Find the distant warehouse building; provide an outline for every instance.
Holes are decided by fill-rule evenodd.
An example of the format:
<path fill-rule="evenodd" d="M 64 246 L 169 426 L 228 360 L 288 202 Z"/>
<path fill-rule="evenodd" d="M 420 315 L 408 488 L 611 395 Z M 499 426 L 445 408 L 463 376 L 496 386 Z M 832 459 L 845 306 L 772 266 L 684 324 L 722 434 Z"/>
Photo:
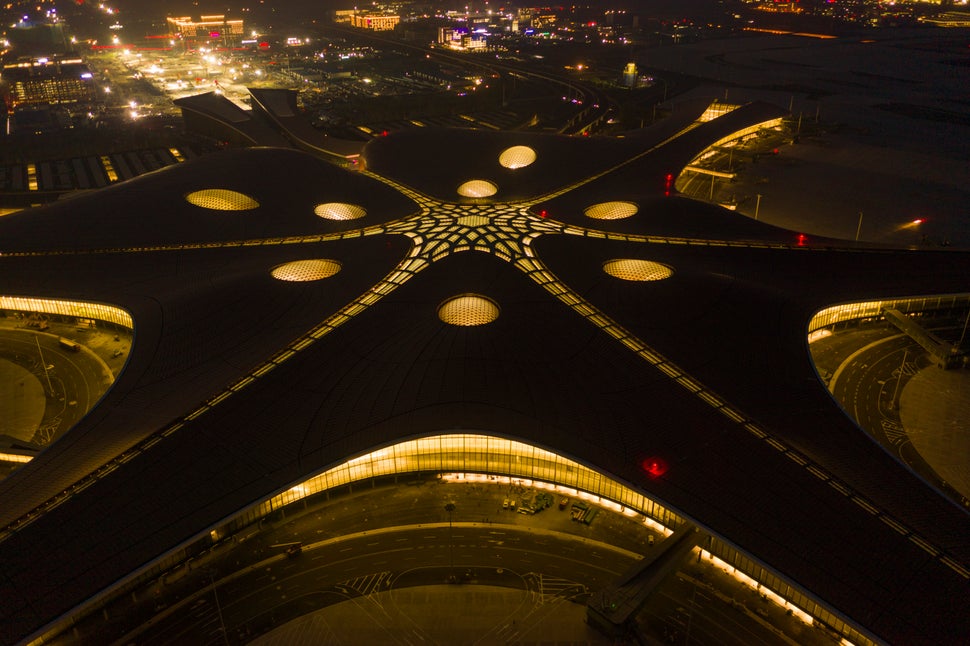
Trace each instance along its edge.
<path fill-rule="evenodd" d="M 95 94 L 93 74 L 86 64 L 79 58 L 64 59 L 43 57 L 34 59 L 23 60 L 4 65 L 2 75 L 5 98 L 8 110 L 12 111 L 21 106 L 71 104 L 87 104 L 93 101 Z"/>

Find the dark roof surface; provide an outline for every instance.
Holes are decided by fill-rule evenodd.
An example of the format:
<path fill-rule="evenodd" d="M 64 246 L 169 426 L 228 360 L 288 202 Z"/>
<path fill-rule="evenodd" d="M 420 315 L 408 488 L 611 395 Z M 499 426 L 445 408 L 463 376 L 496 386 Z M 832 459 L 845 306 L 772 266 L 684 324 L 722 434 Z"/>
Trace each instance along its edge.
<path fill-rule="evenodd" d="M 0 641 L 25 637 L 113 582 L 241 509 L 345 459 L 406 438 L 460 430 L 516 437 L 575 459 L 658 498 L 795 581 L 880 637 L 898 643 L 944 643 L 970 633 L 970 587 L 965 579 L 882 520 L 903 525 L 959 564 L 970 564 L 969 517 L 894 461 L 843 415 L 813 371 L 805 338 L 809 318 L 823 306 L 851 300 L 967 291 L 970 253 L 890 251 L 795 244 L 795 235 L 663 193 L 662 171 L 678 169 L 707 143 L 771 113 L 756 105 L 718 125 L 701 125 L 643 156 L 673 134 L 659 130 L 618 141 L 462 131 L 420 131 L 374 140 L 364 152 L 371 175 L 339 171 L 295 150 L 253 149 L 204 158 L 74 200 L 0 219 L 0 265 L 6 294 L 90 300 L 126 307 L 135 320 L 135 339 L 128 365 L 102 402 L 62 439 L 0 484 L 0 524 L 9 525 L 134 444 L 181 421 L 184 426 L 0 541 Z M 661 371 L 558 300 L 518 267 L 495 255 L 464 250 L 486 232 L 506 240 L 504 249 L 533 253 L 561 282 L 667 361 Z M 423 250 L 433 262 L 390 293 L 191 421 L 187 415 L 377 284 L 411 253 Z M 443 299 L 472 291 L 496 300 L 502 314 L 490 325 L 466 328 L 446 325 L 435 314 Z M 603 262 L 615 258 L 649 259 L 673 267 L 673 277 L 659 282 L 621 282 L 603 273 Z M 324 281 L 278 282 L 268 272 L 284 262 L 313 258 L 338 260 L 342 271 Z M 189 205 L 183 196 L 208 187 L 251 195 L 261 206 L 247 211 L 212 211 Z M 769 435 L 770 444 L 671 378 L 671 368 L 687 374 Z M 629 220 L 591 220 L 581 214 L 586 205 L 617 199 L 635 201 L 641 210 Z M 313 215 L 316 203 L 350 202 L 367 208 L 361 220 L 331 221 Z M 530 145 L 538 152 L 535 164 L 512 172 L 497 165 L 498 154 L 510 145 Z M 502 189 L 494 198 L 461 199 L 454 186 L 473 178 L 493 179 Z M 651 478 L 640 465 L 649 456 L 664 456 L 671 468 L 662 478 Z M 633 240 L 590 238 L 589 230 L 648 236 Z M 440 242 L 434 224 L 461 239 Z M 818 478 L 789 453 L 829 475 Z M 847 496 L 826 482 L 833 478 L 853 492 Z M 435 153 L 457 143 L 462 155 Z M 582 179 L 623 164 L 599 180 Z M 400 194 L 377 176 L 395 180 Z"/>
<path fill-rule="evenodd" d="M 344 140 L 330 136 L 314 128 L 304 117 L 297 105 L 297 91 L 284 89 L 249 88 L 255 110 L 259 111 L 275 124 L 299 147 L 310 152 L 321 152 L 342 157 L 354 157 L 360 154 L 365 142 Z"/>
<path fill-rule="evenodd" d="M 221 124 L 235 132 L 251 145 L 287 146 L 288 142 L 282 135 L 262 122 L 253 119 L 252 112 L 243 109 L 233 103 L 223 95 L 215 92 L 210 92 L 177 99 L 173 103 L 182 109 L 183 113 L 188 112 L 213 122 Z"/>

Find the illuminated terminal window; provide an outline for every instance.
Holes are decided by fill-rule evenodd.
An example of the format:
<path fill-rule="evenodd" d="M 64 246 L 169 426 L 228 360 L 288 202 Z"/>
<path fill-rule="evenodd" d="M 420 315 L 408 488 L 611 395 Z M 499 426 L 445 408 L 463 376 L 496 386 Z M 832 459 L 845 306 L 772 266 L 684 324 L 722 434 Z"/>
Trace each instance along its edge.
<path fill-rule="evenodd" d="M 445 323 L 458 326 L 477 326 L 490 323 L 497 319 L 500 311 L 498 305 L 488 297 L 472 294 L 464 294 L 445 301 L 438 309 L 438 316 Z"/>
<path fill-rule="evenodd" d="M 331 277 L 340 271 L 341 265 L 338 261 L 327 259 L 308 259 L 286 263 L 273 268 L 270 274 L 275 278 L 282 281 L 297 282 L 306 282 L 319 280 Z"/>
<path fill-rule="evenodd" d="M 612 259 L 603 264 L 603 270 L 608 274 L 616 278 L 629 281 L 656 281 L 668 278 L 673 275 L 673 270 L 669 266 L 652 261 L 636 259 Z"/>
<path fill-rule="evenodd" d="M 363 207 L 352 204 L 336 202 L 318 204 L 314 209 L 314 213 L 321 218 L 333 220 L 350 220 L 362 218 L 366 215 L 366 211 Z"/>
<path fill-rule="evenodd" d="M 970 303 L 970 294 L 947 294 L 945 295 L 919 296 L 900 298 L 889 300 L 879 300 L 845 303 L 829 307 L 819 311 L 810 321 L 808 327 L 808 333 L 813 333 L 823 328 L 843 322 L 868 318 L 876 318 L 883 315 L 883 309 L 888 308 L 895 309 L 905 314 L 915 312 L 949 309 L 964 310 Z"/>
<path fill-rule="evenodd" d="M 592 219 L 607 220 L 613 220 L 624 219 L 635 215 L 638 211 L 638 207 L 635 203 L 622 201 L 608 202 L 600 203 L 587 207 L 584 211 L 584 215 Z"/>
<path fill-rule="evenodd" d="M 205 209 L 234 211 L 239 210 L 251 210 L 259 207 L 259 203 L 254 199 L 242 193 L 224 189 L 206 189 L 188 193 L 185 198 L 189 203 Z"/>
<path fill-rule="evenodd" d="M 429 473 L 492 474 L 526 480 L 526 486 L 556 486 L 566 493 L 592 500 L 615 509 L 642 513 L 665 527 L 675 526 L 684 522 L 683 518 L 646 496 L 572 460 L 538 447 L 514 440 L 492 436 L 468 434 L 449 434 L 404 441 L 355 458 L 303 481 L 264 502 L 248 513 L 258 517 L 308 496 L 351 483 L 376 477 L 414 472 Z"/>
<path fill-rule="evenodd" d="M 101 321 L 112 323 L 130 329 L 134 328 L 131 316 L 127 311 L 114 306 L 89 302 L 43 299 L 14 296 L 0 296 L 0 310 L 6 310 L 24 312 L 33 312 Z"/>
<path fill-rule="evenodd" d="M 500 165 L 506 168 L 513 169 L 523 168 L 533 163 L 536 159 L 536 153 L 532 148 L 525 146 L 513 146 L 505 150 L 500 154 L 499 159 Z"/>
<path fill-rule="evenodd" d="M 477 179 L 468 181 L 459 186 L 457 190 L 458 194 L 467 197 L 479 198 L 492 196 L 497 192 L 498 188 L 495 184 L 489 181 Z"/>

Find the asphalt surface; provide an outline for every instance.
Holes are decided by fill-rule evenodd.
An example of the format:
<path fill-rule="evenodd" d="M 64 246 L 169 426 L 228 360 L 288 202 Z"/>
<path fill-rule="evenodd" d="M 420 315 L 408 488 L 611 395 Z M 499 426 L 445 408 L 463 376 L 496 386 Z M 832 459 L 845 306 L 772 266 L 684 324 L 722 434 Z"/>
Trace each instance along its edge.
<path fill-rule="evenodd" d="M 0 431 L 23 440 L 45 444 L 76 423 L 98 400 L 110 385 L 111 377 L 105 373 L 104 364 L 89 350 L 83 348 L 77 353 L 60 346 L 58 335 L 47 332 L 0 328 L 0 357 L 22 369 L 16 382 L 3 385 L 4 390 L 23 388 L 36 391 L 38 383 L 43 397 L 32 397 L 16 402 L 19 409 L 4 414 L 0 423 Z M 25 385 L 18 386 L 21 379 Z"/>
<path fill-rule="evenodd" d="M 956 411 L 964 409 L 970 400 L 970 382 L 957 376 L 945 378 L 928 355 L 916 342 L 883 323 L 840 332 L 810 345 L 820 375 L 828 385 L 833 396 L 851 418 L 886 450 L 938 489 L 957 501 L 967 504 L 966 465 L 953 458 L 966 452 L 967 434 Z M 954 334 L 954 328 L 945 325 L 933 331 L 941 335 Z M 940 382 L 936 388 L 925 386 L 922 382 L 934 382 L 945 379 L 947 387 Z"/>
<path fill-rule="evenodd" d="M 617 579 L 638 557 L 652 549 L 646 537 L 663 538 L 637 518 L 603 508 L 590 527 L 570 520 L 569 510 L 549 509 L 530 516 L 502 509 L 502 498 L 530 498 L 533 490 L 492 484 L 435 484 L 434 479 L 419 486 L 366 487 L 309 503 L 306 509 L 288 512 L 219 544 L 142 587 L 117 596 L 102 609 L 92 613 L 54 642 L 77 644 L 158 644 L 317 643 L 478 644 L 555 640 L 610 644 L 585 624 L 585 603 L 590 593 Z M 679 579 L 671 576 L 652 597 L 639 619 L 643 631 L 659 641 L 674 633 L 683 614 L 680 609 L 691 608 L 695 643 L 742 644 L 826 643 L 819 634 L 758 597 L 754 591 L 707 564 L 690 561 Z M 296 541 L 303 545 L 301 554 L 288 556 L 285 550 Z M 454 502 L 451 527 L 444 504 Z M 684 576 L 699 587 L 684 586 Z M 792 637 L 778 635 L 783 626 Z"/>

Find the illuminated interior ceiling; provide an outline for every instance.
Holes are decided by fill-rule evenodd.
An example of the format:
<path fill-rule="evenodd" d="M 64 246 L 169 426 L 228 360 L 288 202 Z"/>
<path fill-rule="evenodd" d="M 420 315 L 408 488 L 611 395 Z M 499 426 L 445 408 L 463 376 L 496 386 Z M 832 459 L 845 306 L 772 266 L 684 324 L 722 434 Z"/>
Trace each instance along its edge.
<path fill-rule="evenodd" d="M 498 188 L 495 184 L 486 180 L 477 179 L 470 180 L 460 185 L 457 190 L 458 194 L 465 197 L 482 198 L 492 196 L 497 192 Z"/>
<path fill-rule="evenodd" d="M 341 270 L 341 266 L 338 261 L 326 259 L 308 259 L 304 260 L 294 261 L 272 268 L 271 275 L 278 280 L 294 282 L 306 282 L 319 280 L 331 277 Z"/>
<path fill-rule="evenodd" d="M 529 146 L 512 146 L 504 150 L 499 157 L 499 162 L 501 166 L 511 169 L 516 169 L 523 168 L 532 164 L 536 160 L 537 156 L 535 150 Z"/>
<path fill-rule="evenodd" d="M 335 202 L 331 202 L 317 205 L 314 209 L 314 213 L 319 217 L 332 220 L 350 220 L 362 218 L 366 215 L 366 210 L 362 207 L 358 205 Z"/>
<path fill-rule="evenodd" d="M 616 278 L 629 281 L 657 281 L 669 278 L 673 275 L 673 270 L 667 265 L 651 261 L 636 259 L 613 259 L 603 264 L 603 270 L 608 274 Z"/>
<path fill-rule="evenodd" d="M 496 320 L 499 315 L 499 308 L 495 302 L 486 297 L 473 294 L 466 294 L 447 299 L 438 309 L 438 316 L 445 323 L 458 326 L 478 326 L 487 324 Z"/>
<path fill-rule="evenodd" d="M 99 298 L 128 311 L 144 332 L 119 383 L 69 435 L 0 483 L 1 578 L 0 641 L 16 642 L 233 514 L 332 466 L 400 440 L 464 427 L 545 447 L 647 493 L 827 601 L 845 618 L 866 617 L 868 633 L 898 644 L 970 629 L 970 618 L 948 609 L 970 606 L 968 555 L 953 539 L 970 534 L 968 516 L 871 443 L 830 399 L 806 357 L 804 331 L 815 311 L 863 296 L 966 291 L 970 253 L 876 252 L 829 240 L 817 243 L 726 211 L 663 195 L 663 177 L 692 159 L 706 144 L 766 118 L 768 108 L 745 106 L 689 130 L 617 140 L 506 133 L 413 133 L 377 138 L 365 148 L 366 171 L 348 172 L 293 150 L 258 148 L 187 162 L 132 183 L 0 220 L 0 266 L 7 292 L 49 298 L 99 289 Z M 461 202 L 453 188 L 495 164 L 494 152 L 468 160 L 440 154 L 456 137 L 495 144 L 495 151 L 525 144 L 539 152 L 535 163 L 503 178 L 503 196 L 514 185 L 516 200 Z M 223 218 L 211 229 L 183 200 L 147 202 L 134 226 L 126 206 L 150 193 L 181 196 L 192 186 L 232 186 L 259 203 L 246 218 Z M 455 294 L 485 294 L 501 306 L 501 316 L 478 326 L 447 325 L 437 315 L 439 305 Z M 306 257 L 330 258 L 343 268 L 326 281 L 297 289 L 270 278 L 270 269 Z M 603 272 L 608 261 L 641 257 L 677 270 L 660 282 L 617 280 Z M 306 217 L 315 204 L 356 203 L 368 212 L 364 226 Z M 651 212 L 649 218 L 591 219 L 582 210 L 620 197 Z M 59 595 L 36 593 L 38 581 L 57 580 Z M 64 224 L 91 226 L 85 238 Z"/>
<path fill-rule="evenodd" d="M 258 202 L 249 196 L 237 191 L 222 189 L 205 189 L 192 192 L 185 196 L 186 201 L 198 207 L 213 210 L 224 210 L 228 211 L 251 210 L 259 207 Z"/>
<path fill-rule="evenodd" d="M 603 220 L 617 220 L 631 217 L 638 212 L 638 206 L 632 202 L 618 201 L 594 204 L 588 207 L 584 210 L 584 215 L 590 219 Z"/>

